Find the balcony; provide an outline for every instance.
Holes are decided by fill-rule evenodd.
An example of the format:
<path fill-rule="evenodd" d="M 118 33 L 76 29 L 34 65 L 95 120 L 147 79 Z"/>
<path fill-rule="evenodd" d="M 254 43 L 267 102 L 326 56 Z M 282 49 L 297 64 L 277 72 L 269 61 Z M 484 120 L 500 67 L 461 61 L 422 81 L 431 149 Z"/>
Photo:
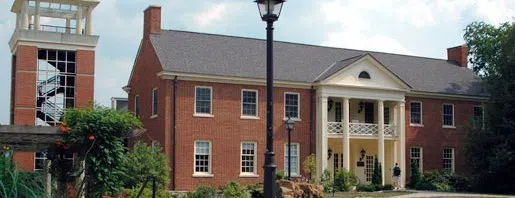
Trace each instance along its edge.
<path fill-rule="evenodd" d="M 350 137 L 378 137 L 378 124 L 360 123 L 349 123 L 349 133 Z M 343 124 L 340 122 L 328 122 L 327 127 L 328 135 L 334 137 L 339 137 L 339 136 L 343 137 Z M 396 125 L 386 124 L 384 126 L 384 136 L 387 138 L 396 138 L 397 136 L 396 129 Z"/>
<path fill-rule="evenodd" d="M 40 31 L 52 32 L 61 33 L 74 33 L 76 32 L 76 28 L 70 27 L 57 26 L 49 25 L 40 25 L 39 30 Z M 29 24 L 29 28 L 30 30 L 34 30 L 35 29 L 34 24 Z M 82 34 L 84 34 L 84 30 L 83 29 Z"/>

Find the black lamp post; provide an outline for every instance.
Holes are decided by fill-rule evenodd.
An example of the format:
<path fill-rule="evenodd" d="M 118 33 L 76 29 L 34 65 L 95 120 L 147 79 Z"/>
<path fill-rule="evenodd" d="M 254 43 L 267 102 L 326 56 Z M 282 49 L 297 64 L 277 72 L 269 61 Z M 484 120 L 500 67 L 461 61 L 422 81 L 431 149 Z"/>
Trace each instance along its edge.
<path fill-rule="evenodd" d="M 286 129 L 288 130 L 288 180 L 291 180 L 291 132 L 294 126 L 295 122 L 291 117 L 288 117 L 288 118 L 285 122 Z"/>
<path fill-rule="evenodd" d="M 267 93 L 267 131 L 266 148 L 264 170 L 265 174 L 264 179 L 264 197 L 271 198 L 275 197 L 275 175 L 276 165 L 274 161 L 273 140 L 273 23 L 279 18 L 282 8 L 282 6 L 285 0 L 256 0 L 255 3 L 257 3 L 261 18 L 267 23 L 267 69 L 266 71 L 267 75 L 266 79 Z"/>

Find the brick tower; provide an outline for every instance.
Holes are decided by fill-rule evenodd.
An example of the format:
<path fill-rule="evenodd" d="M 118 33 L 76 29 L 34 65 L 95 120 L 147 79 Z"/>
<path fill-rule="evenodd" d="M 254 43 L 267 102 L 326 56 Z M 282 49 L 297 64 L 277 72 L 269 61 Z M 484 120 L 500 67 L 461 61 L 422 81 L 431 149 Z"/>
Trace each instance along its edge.
<path fill-rule="evenodd" d="M 16 16 L 16 27 L 9 44 L 12 54 L 12 73 L 10 115 L 10 125 L 30 125 L 53 126 L 59 123 L 66 108 L 83 107 L 89 104 L 94 99 L 94 75 L 95 49 L 99 37 L 93 34 L 92 13 L 95 7 L 99 4 L 99 0 L 15 0 L 11 10 Z M 29 171 L 37 170 L 42 168 L 46 153 L 38 153 L 16 152 L 14 157 L 19 169 Z"/>

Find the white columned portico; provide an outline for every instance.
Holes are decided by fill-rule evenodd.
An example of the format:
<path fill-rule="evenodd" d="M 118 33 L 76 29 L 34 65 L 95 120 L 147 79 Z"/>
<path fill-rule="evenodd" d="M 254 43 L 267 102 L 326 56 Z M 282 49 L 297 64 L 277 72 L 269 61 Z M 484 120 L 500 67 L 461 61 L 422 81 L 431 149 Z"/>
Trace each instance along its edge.
<path fill-rule="evenodd" d="M 398 107 L 399 116 L 398 119 L 398 126 L 397 128 L 399 132 L 398 134 L 399 140 L 398 148 L 399 150 L 399 166 L 402 172 L 401 173 L 401 179 L 400 184 L 401 188 L 404 188 L 407 174 L 405 163 L 406 157 L 405 152 L 406 154 L 405 141 L 405 101 L 400 101 Z"/>
<path fill-rule="evenodd" d="M 80 5 L 77 6 L 76 23 L 76 34 L 82 34 L 82 25 L 83 11 L 83 7 Z"/>
<path fill-rule="evenodd" d="M 328 166 L 328 149 L 327 128 L 328 118 L 327 114 L 328 114 L 327 110 L 328 98 L 325 96 L 318 96 L 317 99 L 317 138 L 316 140 L 317 144 L 316 148 L 317 164 L 318 164 L 317 171 L 317 179 L 318 181 L 323 173 L 325 169 L 326 170 Z"/>
<path fill-rule="evenodd" d="M 41 1 L 37 0 L 35 2 L 35 8 L 34 29 L 35 30 L 37 31 L 40 30 L 40 2 Z"/>
<path fill-rule="evenodd" d="M 92 35 L 93 33 L 92 17 L 92 13 L 93 9 L 89 8 L 88 9 L 86 17 L 86 35 Z"/>
<path fill-rule="evenodd" d="M 384 102 L 383 100 L 379 100 L 377 101 L 378 105 L 378 109 L 377 107 L 378 115 L 378 160 L 380 164 L 381 168 L 382 181 L 381 181 L 383 186 L 384 185 L 385 177 L 385 163 L 384 140 Z"/>
<path fill-rule="evenodd" d="M 347 98 L 343 98 L 343 114 L 342 118 L 343 134 L 343 167 L 349 171 L 350 171 L 350 140 L 349 135 L 350 137 L 349 122 L 350 118 L 349 109 L 349 98 L 345 97 Z"/>
<path fill-rule="evenodd" d="M 23 2 L 22 0 L 21 10 L 22 8 L 21 15 L 22 19 L 21 24 L 21 29 L 28 29 L 29 27 L 29 21 L 28 4 L 28 0 L 24 0 Z"/>

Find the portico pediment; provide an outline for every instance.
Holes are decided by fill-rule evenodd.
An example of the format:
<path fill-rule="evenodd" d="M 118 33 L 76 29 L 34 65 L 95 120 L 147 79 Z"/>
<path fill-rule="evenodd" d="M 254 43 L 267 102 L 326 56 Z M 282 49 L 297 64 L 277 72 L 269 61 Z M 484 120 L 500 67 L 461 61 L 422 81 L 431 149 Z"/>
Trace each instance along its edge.
<path fill-rule="evenodd" d="M 336 62 L 323 73 L 319 77 L 318 81 L 320 85 L 329 85 L 344 86 L 379 89 L 398 90 L 402 90 L 409 91 L 410 86 L 393 73 L 370 54 L 365 54 Z"/>

